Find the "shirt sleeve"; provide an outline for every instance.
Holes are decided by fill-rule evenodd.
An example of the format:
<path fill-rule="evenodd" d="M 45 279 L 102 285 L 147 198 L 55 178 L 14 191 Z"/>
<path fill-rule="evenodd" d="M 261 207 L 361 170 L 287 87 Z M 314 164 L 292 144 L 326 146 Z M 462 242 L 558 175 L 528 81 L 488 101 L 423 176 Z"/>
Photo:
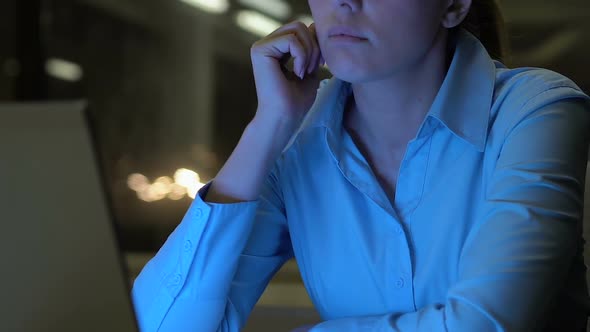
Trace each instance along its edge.
<path fill-rule="evenodd" d="M 257 201 L 223 204 L 208 203 L 203 201 L 211 183 L 201 189 L 180 223 L 168 238 L 155 257 L 148 262 L 134 282 L 132 297 L 139 326 L 142 331 L 239 331 L 271 278 L 284 262 L 293 256 L 284 210 L 275 167 L 267 179 L 261 196 Z"/>
<path fill-rule="evenodd" d="M 551 300 L 565 283 L 566 275 L 580 243 L 584 182 L 588 149 L 590 122 L 588 102 L 579 100 L 563 100 L 537 109 L 526 116 L 510 130 L 501 149 L 488 186 L 484 205 L 476 228 L 472 230 L 464 246 L 458 268 L 458 280 L 448 292 L 444 303 L 434 304 L 409 313 L 387 313 L 378 316 L 346 318 L 323 322 L 312 329 L 313 332 L 336 331 L 532 331 L 542 326 L 543 318 Z M 584 323 L 578 330 L 586 330 Z"/>

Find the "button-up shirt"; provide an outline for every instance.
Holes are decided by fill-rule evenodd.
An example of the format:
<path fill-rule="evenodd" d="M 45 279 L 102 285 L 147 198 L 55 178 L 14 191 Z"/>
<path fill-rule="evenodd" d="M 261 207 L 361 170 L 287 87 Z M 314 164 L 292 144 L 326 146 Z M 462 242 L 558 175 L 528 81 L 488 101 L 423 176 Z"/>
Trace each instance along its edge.
<path fill-rule="evenodd" d="M 321 82 L 314 105 L 272 169 L 258 200 L 231 204 L 208 203 L 202 200 L 210 185 L 202 188 L 179 225 L 135 281 L 132 296 L 142 331 L 239 331 L 274 273 L 289 259 L 295 257 L 308 294 L 323 321 L 311 331 L 528 331 L 566 323 L 578 327 L 585 326 L 588 304 L 582 248 L 581 227 L 584 183 L 590 124 L 588 97 L 570 80 L 549 70 L 530 68 L 510 69 L 491 59 L 482 44 L 468 32 L 458 32 L 455 50 L 446 78 L 415 137 L 409 142 L 399 170 L 393 204 L 380 185 L 370 165 L 342 124 L 344 106 L 352 91 L 349 83 L 333 78 Z M 560 330 L 567 330 L 567 325 L 557 325 Z"/>

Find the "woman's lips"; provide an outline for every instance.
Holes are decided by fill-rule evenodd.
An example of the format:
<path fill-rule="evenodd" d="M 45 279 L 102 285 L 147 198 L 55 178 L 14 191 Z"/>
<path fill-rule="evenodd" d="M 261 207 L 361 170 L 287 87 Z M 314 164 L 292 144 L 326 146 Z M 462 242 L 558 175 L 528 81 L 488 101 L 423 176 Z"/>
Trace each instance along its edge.
<path fill-rule="evenodd" d="M 333 41 L 344 42 L 349 42 L 354 43 L 359 42 L 366 41 L 366 39 L 358 37 L 347 35 L 334 35 L 329 37 L 329 39 Z"/>
<path fill-rule="evenodd" d="M 367 38 L 364 38 L 361 31 L 351 26 L 345 25 L 337 25 L 331 27 L 328 31 L 328 38 L 331 42 L 346 43 L 350 44 L 353 43 L 359 43 L 367 40 Z"/>
<path fill-rule="evenodd" d="M 330 38 L 335 37 L 339 37 L 343 36 L 348 37 L 352 37 L 358 39 L 363 40 L 367 39 L 362 36 L 362 33 L 355 28 L 349 26 L 341 25 L 337 25 L 339 26 L 334 26 L 328 30 L 328 35 Z"/>

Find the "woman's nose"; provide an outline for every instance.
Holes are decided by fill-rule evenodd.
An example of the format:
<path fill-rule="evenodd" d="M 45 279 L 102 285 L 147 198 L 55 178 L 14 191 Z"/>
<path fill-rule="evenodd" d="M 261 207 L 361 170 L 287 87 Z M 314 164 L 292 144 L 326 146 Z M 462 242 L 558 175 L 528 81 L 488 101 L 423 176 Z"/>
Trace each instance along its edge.
<path fill-rule="evenodd" d="M 359 11 L 362 5 L 362 0 L 334 0 L 337 10 L 342 11 L 349 11 L 354 12 Z"/>

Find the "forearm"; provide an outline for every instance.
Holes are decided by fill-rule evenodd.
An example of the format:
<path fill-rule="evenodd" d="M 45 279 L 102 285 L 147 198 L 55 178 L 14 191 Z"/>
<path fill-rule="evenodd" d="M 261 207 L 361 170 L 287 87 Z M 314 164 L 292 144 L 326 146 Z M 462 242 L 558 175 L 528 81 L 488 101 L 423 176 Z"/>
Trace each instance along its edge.
<path fill-rule="evenodd" d="M 229 158 L 212 182 L 210 190 L 205 198 L 206 202 L 225 203 L 231 203 L 256 200 L 259 196 L 264 182 L 276 160 L 291 137 L 295 129 L 295 125 L 290 121 L 279 119 L 272 119 L 268 117 L 256 116 L 246 128 L 238 144 Z"/>
<path fill-rule="evenodd" d="M 235 311 L 230 311 L 231 317 L 226 315 L 228 292 L 238 264 L 239 257 L 245 245 L 252 228 L 252 221 L 257 205 L 254 201 L 237 204 L 209 205 L 202 202 L 201 195 L 208 187 L 204 187 L 200 192 L 180 223 L 168 238 L 153 259 L 148 262 L 135 281 L 132 292 L 135 309 L 142 331 L 164 331 L 189 330 L 193 326 L 203 326 L 208 328 L 202 331 L 215 331 L 217 326 L 224 322 L 234 327 L 233 331 L 237 330 L 237 323 L 240 319 Z M 246 291 L 239 295 L 245 298 L 255 297 Z M 194 310 L 200 310 L 200 315 L 193 315 Z M 185 328 L 173 329 L 172 326 Z"/>

